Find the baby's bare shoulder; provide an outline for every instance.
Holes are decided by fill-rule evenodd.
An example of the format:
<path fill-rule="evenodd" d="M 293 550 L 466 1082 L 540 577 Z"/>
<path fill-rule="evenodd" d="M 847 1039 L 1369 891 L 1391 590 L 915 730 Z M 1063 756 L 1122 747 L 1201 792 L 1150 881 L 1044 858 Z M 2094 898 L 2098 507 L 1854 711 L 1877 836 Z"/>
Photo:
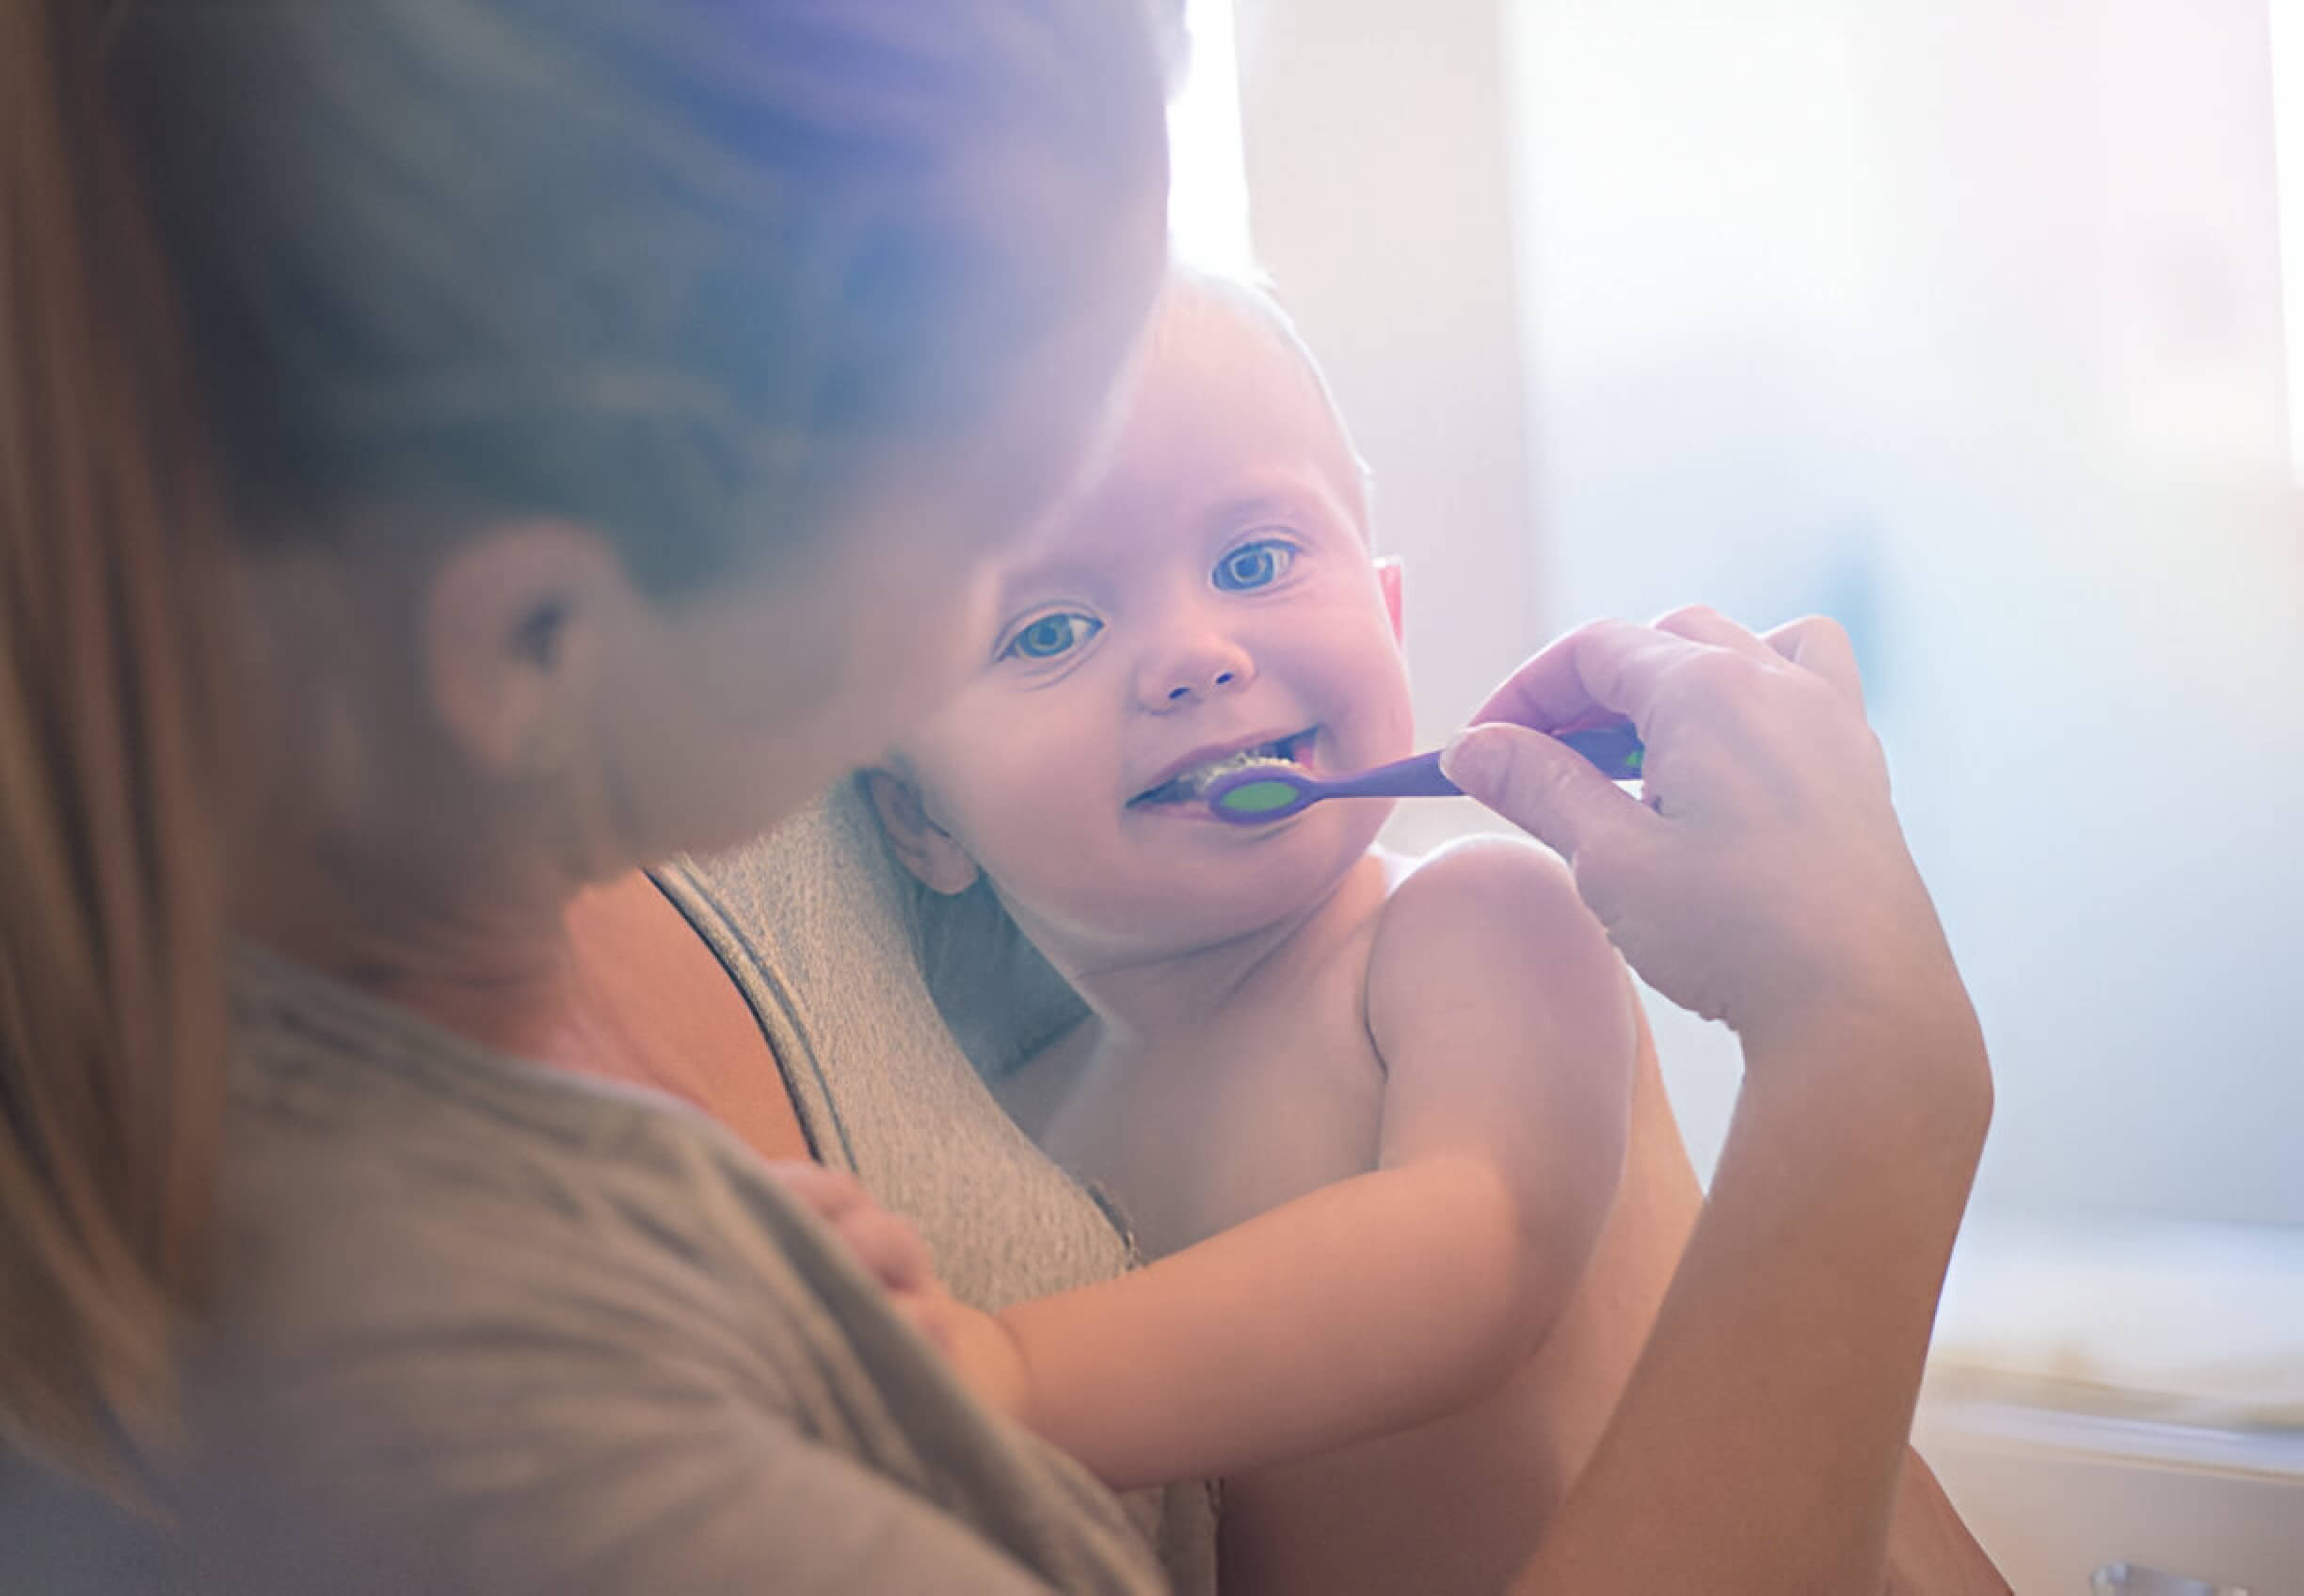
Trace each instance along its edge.
<path fill-rule="evenodd" d="M 1566 865 L 1556 854 L 1527 838 L 1497 835 L 1468 838 L 1445 845 L 1413 863 L 1393 887 L 1378 925 L 1378 941 L 1464 925 L 1468 917 L 1478 931 L 1547 934 L 1598 933 L 1598 927 L 1578 896 Z"/>
<path fill-rule="evenodd" d="M 1572 875 L 1557 854 L 1528 839 L 1495 835 L 1465 839 L 1428 854 L 1400 880 L 1382 911 L 1369 954 L 1368 983 L 1370 1026 L 1381 1041 L 1385 1023 L 1468 1004 L 1509 1012 L 1592 1010 L 1594 1018 L 1612 1019 L 1625 1000 L 1621 966 L 1598 922 L 1576 893 Z"/>

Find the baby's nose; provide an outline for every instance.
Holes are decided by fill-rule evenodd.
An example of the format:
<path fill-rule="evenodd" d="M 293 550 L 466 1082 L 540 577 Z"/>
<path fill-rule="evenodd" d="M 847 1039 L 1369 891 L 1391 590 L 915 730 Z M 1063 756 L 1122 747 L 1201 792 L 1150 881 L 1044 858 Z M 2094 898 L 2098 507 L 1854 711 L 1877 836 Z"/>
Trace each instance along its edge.
<path fill-rule="evenodd" d="M 1238 679 L 1238 672 L 1226 669 L 1196 674 L 1195 679 L 1179 681 L 1169 687 L 1165 695 L 1170 703 L 1179 702 L 1197 694 L 1210 693 L 1233 684 Z"/>
<path fill-rule="evenodd" d="M 1173 652 L 1155 663 L 1144 678 L 1147 706 L 1158 709 L 1175 708 L 1242 688 L 1254 678 L 1254 666 L 1245 652 L 1230 642 L 1210 640 Z"/>

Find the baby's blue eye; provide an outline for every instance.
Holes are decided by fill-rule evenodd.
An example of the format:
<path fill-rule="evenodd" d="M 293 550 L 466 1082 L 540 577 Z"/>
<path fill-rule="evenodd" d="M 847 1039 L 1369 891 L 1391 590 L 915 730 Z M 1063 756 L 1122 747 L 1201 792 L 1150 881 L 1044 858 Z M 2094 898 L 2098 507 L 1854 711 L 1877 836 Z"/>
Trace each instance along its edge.
<path fill-rule="evenodd" d="M 1003 651 L 1003 655 L 1042 662 L 1059 657 L 1089 641 L 1104 625 L 1093 616 L 1076 613 L 1056 613 L 1039 617 L 1018 631 Z"/>
<path fill-rule="evenodd" d="M 1260 539 L 1233 550 L 1221 560 L 1212 574 L 1216 587 L 1227 591 L 1248 591 L 1269 585 L 1286 572 L 1297 554 L 1295 547 L 1280 539 Z"/>

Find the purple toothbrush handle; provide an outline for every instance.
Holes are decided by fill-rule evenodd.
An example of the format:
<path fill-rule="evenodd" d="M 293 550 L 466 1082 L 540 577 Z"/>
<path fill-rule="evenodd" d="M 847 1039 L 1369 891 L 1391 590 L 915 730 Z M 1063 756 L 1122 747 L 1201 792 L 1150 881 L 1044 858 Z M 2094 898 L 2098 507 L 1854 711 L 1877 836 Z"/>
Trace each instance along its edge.
<path fill-rule="evenodd" d="M 1411 797 L 1461 795 L 1461 789 L 1440 772 L 1438 750 L 1374 768 L 1358 774 L 1319 783 L 1319 796 Z M 1560 740 L 1591 761 L 1613 780 L 1639 780 L 1644 755 L 1642 743 L 1629 726 L 1618 725 L 1556 734 Z"/>
<path fill-rule="evenodd" d="M 1335 779 L 1315 779 L 1300 772 L 1251 765 L 1218 776 L 1204 795 L 1208 811 L 1217 818 L 1239 826 L 1260 826 L 1289 818 L 1312 804 L 1330 798 L 1350 797 L 1389 798 L 1460 795 L 1462 790 L 1440 771 L 1440 752 L 1432 751 Z M 1630 726 L 1619 725 L 1560 732 L 1558 738 L 1616 781 L 1640 780 L 1645 749 Z M 1235 793 L 1251 794 L 1245 806 L 1233 804 Z M 1275 788 L 1287 797 L 1275 803 L 1271 794 Z"/>
<path fill-rule="evenodd" d="M 1321 797 L 1411 797 L 1461 795 L 1461 789 L 1441 773 L 1438 750 L 1369 769 L 1351 776 L 1318 783 Z"/>
<path fill-rule="evenodd" d="M 1621 782 L 1641 780 L 1644 769 L 1644 746 L 1634 728 L 1627 724 L 1619 723 L 1593 727 L 1555 733 L 1555 737 L 1591 762 L 1610 779 Z"/>

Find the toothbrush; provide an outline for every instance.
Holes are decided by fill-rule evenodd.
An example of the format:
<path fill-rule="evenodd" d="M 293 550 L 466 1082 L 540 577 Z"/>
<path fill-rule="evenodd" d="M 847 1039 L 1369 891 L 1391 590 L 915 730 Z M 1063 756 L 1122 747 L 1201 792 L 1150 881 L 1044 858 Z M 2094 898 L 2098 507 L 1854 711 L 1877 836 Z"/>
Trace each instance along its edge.
<path fill-rule="evenodd" d="M 1288 817 L 1323 799 L 1344 797 L 1460 796 L 1461 790 L 1439 769 L 1440 753 L 1433 751 L 1332 780 L 1312 777 L 1284 761 L 1260 762 L 1225 773 L 1210 781 L 1203 798 L 1214 817 L 1237 825 L 1267 824 Z M 1620 725 L 1554 734 L 1615 781 L 1640 780 L 1645 749 L 1631 726 Z"/>

